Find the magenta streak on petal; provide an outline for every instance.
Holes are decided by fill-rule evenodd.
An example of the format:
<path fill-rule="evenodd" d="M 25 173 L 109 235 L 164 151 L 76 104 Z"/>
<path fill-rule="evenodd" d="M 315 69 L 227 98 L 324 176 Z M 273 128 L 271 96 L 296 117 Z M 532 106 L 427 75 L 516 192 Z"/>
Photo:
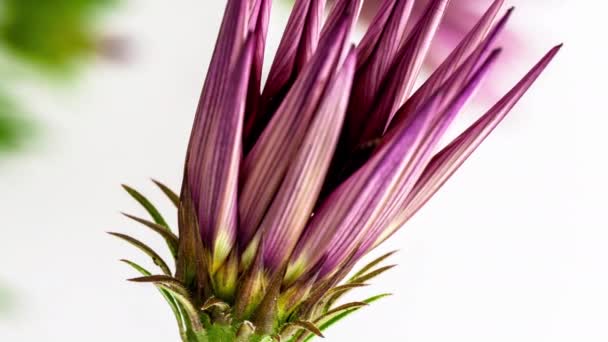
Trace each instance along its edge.
<path fill-rule="evenodd" d="M 246 35 L 246 20 L 247 4 L 240 0 L 230 0 L 227 4 L 221 27 L 198 105 L 188 148 L 186 160 L 190 172 L 187 179 L 195 205 L 198 205 L 201 195 L 201 179 L 200 174 L 202 165 L 199 160 L 201 156 L 201 145 L 202 133 L 204 126 L 201 122 L 211 113 L 218 111 L 222 104 L 220 102 L 223 96 L 233 62 L 241 49 Z"/>
<path fill-rule="evenodd" d="M 243 180 L 239 202 L 240 223 L 239 238 L 243 249 L 251 240 L 273 199 L 284 177 L 291 160 L 295 156 L 309 126 L 320 99 L 342 51 L 345 47 L 345 42 L 348 35 L 347 28 L 348 17 L 344 17 L 342 22 L 325 42 L 320 46 L 310 62 L 301 73 L 279 108 L 251 151 L 247 156 L 241 168 L 241 176 Z"/>
<path fill-rule="evenodd" d="M 251 10 L 249 21 L 249 31 L 252 32 L 255 38 L 255 45 L 253 62 L 249 85 L 246 110 L 245 115 L 245 122 L 252 120 L 255 116 L 259 105 L 261 94 L 261 83 L 263 63 L 264 62 L 265 48 L 270 12 L 271 0 L 257 0 L 255 5 Z"/>
<path fill-rule="evenodd" d="M 381 6 L 366 30 L 365 34 L 357 46 L 357 50 L 358 54 L 357 59 L 357 70 L 363 66 L 368 60 L 374 51 L 386 28 L 388 21 L 392 16 L 394 12 L 393 10 L 398 0 L 388 0 L 383 2 Z M 404 19 L 409 19 L 409 13 L 407 18 Z"/>
<path fill-rule="evenodd" d="M 367 123 L 367 116 L 379 93 L 380 87 L 404 42 L 405 38 L 405 29 L 413 3 L 413 0 L 401 0 L 397 1 L 388 1 L 379 13 L 370 30 L 363 38 L 362 47 L 358 47 L 358 59 L 365 59 L 365 65 L 359 62 L 353 90 L 353 95 L 349 104 L 348 117 L 345 129 L 348 133 L 346 146 L 350 147 L 359 142 L 361 130 Z"/>
<path fill-rule="evenodd" d="M 198 217 L 202 238 L 206 246 L 211 249 L 213 260 L 212 270 L 215 270 L 228 255 L 235 242 L 236 237 L 237 213 L 237 189 L 238 173 L 241 156 L 241 136 L 246 97 L 254 46 L 254 38 L 251 34 L 246 42 L 241 54 L 230 73 L 230 79 L 220 100 L 221 106 L 214 112 L 205 111 L 200 122 L 200 140 L 194 141 L 193 146 L 199 147 L 196 151 L 199 165 L 187 164 L 187 176 L 192 177 L 198 177 L 199 191 L 204 194 L 199 197 L 198 206 Z"/>
<path fill-rule="evenodd" d="M 445 0 L 434 0 L 429 6 L 423 17 L 419 21 L 399 53 L 382 86 L 382 96 L 376 98 L 370 112 L 364 114 L 367 118 L 364 126 L 358 135 L 358 140 L 351 143 L 355 146 L 377 138 L 381 136 L 387 124 L 398 109 L 409 96 L 417 79 L 430 46 L 449 1 Z"/>
<path fill-rule="evenodd" d="M 431 96 L 464 62 L 478 47 L 490 29 L 493 21 L 504 1 L 505 0 L 496 0 L 493 3 L 475 25 L 443 63 L 438 67 L 424 84 L 409 98 L 405 104 L 389 123 L 387 130 L 394 126 L 406 117 L 417 110 L 419 106 Z M 494 32 L 497 36 L 502 30 L 502 25 L 496 25 Z M 505 15 L 502 20 L 504 24 L 509 15 Z"/>
<path fill-rule="evenodd" d="M 438 120 L 435 131 L 427 133 L 428 141 L 424 145 L 424 149 L 421 149 L 420 155 L 413 167 L 405 174 L 403 179 L 396 188 L 390 200 L 385 207 L 382 213 L 362 241 L 358 241 L 361 245 L 360 252 L 358 257 L 367 251 L 377 238 L 386 228 L 403 207 L 412 189 L 428 164 L 441 138 L 456 115 L 479 87 L 482 81 L 495 63 L 500 53 L 500 49 L 495 49 L 487 58 L 475 71 L 471 77 L 466 83 L 462 84 L 456 95 L 451 97 L 450 103 L 446 106 L 444 105 L 445 99 L 453 89 L 453 84 L 458 82 L 458 77 L 452 77 L 423 107 L 431 106 L 435 112 L 440 113 L 436 120 Z"/>
<path fill-rule="evenodd" d="M 262 94 L 258 110 L 249 117 L 245 125 L 244 138 L 248 149 L 253 146 L 288 91 L 304 67 L 312 57 L 317 48 L 322 22 L 325 0 L 296 0 L 273 62 Z"/>
<path fill-rule="evenodd" d="M 396 174 L 404 167 L 402 162 L 403 158 L 422 138 L 419 133 L 425 130 L 430 123 L 427 116 L 420 116 L 420 119 L 413 122 L 409 130 L 403 130 L 402 134 L 397 135 L 397 140 L 392 144 L 388 144 L 373 158 L 329 195 L 323 202 L 309 223 L 302 236 L 291 259 L 290 266 L 287 271 L 287 279 L 294 279 L 306 272 L 322 258 L 325 254 L 338 248 L 334 241 L 336 237 L 349 238 L 353 240 L 365 229 L 377 208 L 383 204 L 387 190 L 393 182 Z"/>
<path fill-rule="evenodd" d="M 282 268 L 287 261 L 301 233 L 310 217 L 322 186 L 340 133 L 350 93 L 356 59 L 356 55 L 353 48 L 340 71 L 334 76 L 321 100 L 314 119 L 309 128 L 308 132 L 283 181 L 279 190 L 260 227 L 265 240 L 264 253 L 264 266 L 275 271 Z"/>
<path fill-rule="evenodd" d="M 226 107 L 225 100 L 230 91 L 232 70 L 245 41 L 246 29 L 247 3 L 239 0 L 231 0 L 227 3 L 225 14 L 199 102 L 189 143 L 186 160 L 186 170 L 184 183 L 190 189 L 194 205 L 198 210 L 199 224 L 203 238 L 203 243 L 208 249 L 213 250 L 215 244 L 214 237 L 220 227 L 226 227 L 229 236 L 235 227 L 233 218 L 228 214 L 236 193 L 228 193 L 230 189 L 220 189 L 230 183 L 230 179 L 222 179 L 228 175 L 223 173 L 234 167 L 234 160 L 214 160 L 218 157 L 214 152 L 209 153 L 207 144 L 224 143 L 226 156 L 231 157 L 230 151 L 238 148 L 229 142 L 229 135 L 238 133 L 223 132 L 212 136 L 205 132 L 219 125 L 232 125 L 239 118 L 237 103 Z M 218 173 L 222 174 L 217 182 L 210 184 L 208 175 Z M 218 211 L 213 207 L 212 203 L 216 203 L 218 207 L 225 208 L 224 217 L 217 216 Z M 222 164 L 210 164 L 212 160 Z M 249 72 L 248 66 L 245 72 Z"/>
<path fill-rule="evenodd" d="M 287 278 L 291 279 L 304 272 L 327 252 L 329 256 L 322 270 L 322 275 L 326 274 L 343 261 L 344 257 L 350 254 L 357 243 L 363 241 L 370 230 L 387 209 L 391 209 L 396 196 L 404 196 L 400 192 L 411 188 L 431 156 L 435 146 L 455 115 L 475 89 L 497 56 L 493 54 L 469 83 L 465 86 L 460 94 L 445 111 L 439 111 L 438 105 L 441 101 L 441 93 L 436 94 L 413 119 L 407 122 L 381 146 L 379 151 L 360 169 L 340 186 L 326 199 L 310 222 L 292 258 Z"/>
<path fill-rule="evenodd" d="M 349 17 L 349 31 L 353 30 L 359 16 L 362 6 L 363 0 L 336 0 L 333 4 L 329 15 L 323 27 L 321 35 L 321 39 L 323 39 L 327 36 L 329 32 L 332 32 L 335 28 L 340 23 L 341 19 L 345 16 Z"/>
<path fill-rule="evenodd" d="M 420 179 L 415 186 L 401 211 L 385 232 L 375 240 L 373 248 L 390 236 L 420 209 L 466 160 L 504 118 L 533 84 L 559 51 L 562 45 L 553 48 L 538 62 L 518 84 L 488 111 L 458 137 L 433 157 Z"/>
<path fill-rule="evenodd" d="M 381 69 L 376 70 L 368 69 L 364 65 L 359 69 L 356 76 L 344 130 L 339 144 L 337 156 L 332 165 L 332 171 L 326 185 L 324 193 L 328 193 L 350 175 L 369 157 L 368 151 L 361 147 L 367 145 L 379 137 L 394 107 L 401 103 L 413 86 L 420 70 L 427 50 L 448 2 L 447 0 L 434 0 L 428 7 L 425 15 L 417 22 L 415 32 L 409 37 L 405 38 L 402 31 L 395 38 L 401 40 L 405 39 L 405 43 L 395 46 L 378 44 L 384 51 L 378 50 L 375 56 L 381 59 L 388 59 L 384 62 L 376 59 Z M 408 13 L 408 6 L 404 1 L 395 5 L 393 16 L 388 19 L 389 28 L 403 30 L 402 25 L 408 22 L 398 22 L 399 16 Z M 381 37 L 383 40 L 393 38 L 389 35 Z M 374 56 L 368 58 L 373 63 Z M 384 73 L 376 75 L 376 71 Z M 386 33 L 392 33 L 387 29 Z"/>
<path fill-rule="evenodd" d="M 499 35 L 503 30 L 512 12 L 511 8 L 498 22 L 488 35 L 483 39 L 469 55 L 449 76 L 449 78 L 440 86 L 445 88 L 445 84 L 450 84 L 449 88 L 444 90 L 442 105 L 449 103 L 458 92 L 464 83 L 469 80 L 473 71 L 484 59 L 489 52 L 491 47 Z M 414 112 L 416 101 L 408 101 L 405 105 L 401 107 L 395 116 L 395 119 L 392 124 L 395 125 L 403 120 L 407 120 Z M 430 86 L 427 91 L 433 90 Z M 428 96 L 423 98 L 428 100 Z"/>
<path fill-rule="evenodd" d="M 389 190 L 387 200 L 379 210 L 373 221 L 369 224 L 368 229 L 362 231 L 353 241 L 349 238 L 344 239 L 338 235 L 342 243 L 332 241 L 326 265 L 322 268 L 321 275 L 325 275 L 331 272 L 338 265 L 353 251 L 355 247 L 360 245 L 359 250 L 365 250 L 371 242 L 369 240 L 376 232 L 386 226 L 386 221 L 393 217 L 417 180 L 428 163 L 439 141 L 456 115 L 479 86 L 498 57 L 500 51 L 494 51 L 477 71 L 472 79 L 461 88 L 460 92 L 444 110 L 440 110 L 439 106 L 442 101 L 442 92 L 437 93 L 413 120 L 419 120 L 419 116 L 428 116 L 432 124 L 425 131 L 419 132 L 423 137 L 419 144 L 415 146 L 407 161 L 407 166 L 396 177 L 395 183 Z M 394 144 L 395 139 L 392 139 L 385 144 Z"/>

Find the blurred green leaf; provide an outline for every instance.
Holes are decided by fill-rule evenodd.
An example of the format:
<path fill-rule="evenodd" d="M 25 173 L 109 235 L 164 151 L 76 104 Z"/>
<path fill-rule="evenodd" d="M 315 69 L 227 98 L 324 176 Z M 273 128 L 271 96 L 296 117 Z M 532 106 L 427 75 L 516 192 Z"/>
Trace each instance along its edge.
<path fill-rule="evenodd" d="M 32 124 L 9 98 L 8 95 L 0 90 L 0 152 L 4 152 L 17 149 L 23 146 L 26 138 L 31 135 L 33 128 Z"/>
<path fill-rule="evenodd" d="M 100 11 L 117 0 L 0 0 L 0 41 L 6 48 L 14 53 L 21 59 L 51 71 L 63 71 L 71 69 L 75 63 L 92 54 L 97 50 L 101 41 L 96 32 L 96 18 Z"/>

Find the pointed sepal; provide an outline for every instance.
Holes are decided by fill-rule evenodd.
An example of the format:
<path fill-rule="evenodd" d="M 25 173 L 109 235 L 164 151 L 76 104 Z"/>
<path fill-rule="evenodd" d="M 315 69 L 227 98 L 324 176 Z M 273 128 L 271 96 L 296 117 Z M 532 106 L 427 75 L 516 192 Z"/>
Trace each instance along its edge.
<path fill-rule="evenodd" d="M 114 232 L 109 232 L 107 233 L 125 241 L 136 247 L 149 256 L 153 261 L 161 270 L 165 275 L 170 276 L 171 272 L 167 264 L 158 253 L 157 253 L 151 248 L 144 243 L 128 235 L 120 233 Z"/>

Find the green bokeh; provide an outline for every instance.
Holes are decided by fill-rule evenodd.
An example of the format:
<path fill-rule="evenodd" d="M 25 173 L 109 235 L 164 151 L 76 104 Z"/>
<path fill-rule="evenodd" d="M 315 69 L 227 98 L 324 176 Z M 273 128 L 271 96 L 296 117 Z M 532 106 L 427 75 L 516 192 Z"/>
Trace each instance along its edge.
<path fill-rule="evenodd" d="M 0 0 L 0 43 L 18 59 L 32 63 L 37 66 L 53 70 L 61 70 L 70 69 L 77 62 L 95 53 L 99 43 L 96 27 L 96 21 L 98 13 L 116 0 Z"/>
<path fill-rule="evenodd" d="M 0 90 L 0 154 L 7 151 L 13 151 L 17 150 L 25 145 L 27 138 L 32 136 L 33 130 L 33 125 L 13 102 L 7 94 Z"/>
<path fill-rule="evenodd" d="M 9 288 L 4 286 L 0 282 L 0 319 L 14 310 L 14 304 L 15 297 L 14 299 L 14 294 Z"/>
<path fill-rule="evenodd" d="M 27 79 L 32 71 L 37 76 L 55 79 L 65 76 L 71 77 L 75 76 L 84 62 L 100 52 L 103 41 L 98 29 L 98 16 L 119 0 L 0 0 L 0 153 L 17 150 L 27 142 L 33 131 L 31 122 L 19 107 L 24 107 L 10 96 L 11 84 L 22 79 Z"/>

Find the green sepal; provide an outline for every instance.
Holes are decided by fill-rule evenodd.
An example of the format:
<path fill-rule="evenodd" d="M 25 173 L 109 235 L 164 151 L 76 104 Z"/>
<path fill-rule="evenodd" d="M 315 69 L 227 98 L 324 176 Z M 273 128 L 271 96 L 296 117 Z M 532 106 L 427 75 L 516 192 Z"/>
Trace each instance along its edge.
<path fill-rule="evenodd" d="M 163 217 L 153 204 L 144 196 L 136 190 L 128 186 L 123 184 L 122 186 L 136 201 L 142 205 L 155 222 L 160 225 L 170 230 L 169 226 Z"/>
<path fill-rule="evenodd" d="M 297 326 L 298 327 L 311 334 L 324 338 L 324 335 L 323 335 L 321 330 L 313 323 L 309 321 L 305 321 L 297 320 L 296 321 L 288 323 L 288 324 Z"/>
<path fill-rule="evenodd" d="M 220 299 L 213 297 L 209 297 L 204 303 L 201 308 L 202 312 L 210 309 L 214 307 L 216 307 L 222 311 L 227 311 L 230 307 L 228 304 Z"/>
<path fill-rule="evenodd" d="M 362 307 L 368 305 L 367 303 L 363 302 L 350 302 L 331 309 L 319 316 L 319 317 L 315 318 L 314 323 L 318 323 L 344 311 Z"/>
<path fill-rule="evenodd" d="M 195 206 L 192 200 L 188 187 L 186 185 L 182 188 L 181 201 L 178 210 L 179 243 L 178 250 L 178 257 L 176 263 L 176 278 L 180 280 L 188 289 L 190 289 L 196 305 L 202 305 L 202 299 L 212 295 L 212 291 L 210 284 L 209 274 L 204 270 L 208 270 L 205 254 L 205 250 L 201 238 Z"/>
<path fill-rule="evenodd" d="M 238 253 L 234 249 L 225 261 L 211 277 L 213 290 L 216 296 L 227 302 L 233 302 L 236 292 L 239 273 L 239 266 Z"/>
<path fill-rule="evenodd" d="M 377 269 L 375 270 L 360 276 L 351 280 L 354 283 L 363 283 L 374 278 L 387 271 L 393 268 L 398 265 L 389 265 Z"/>
<path fill-rule="evenodd" d="M 186 330 L 184 324 L 183 318 L 180 309 L 180 305 L 171 294 L 170 292 L 166 290 L 159 286 L 157 288 L 161 294 L 165 299 L 171 308 L 177 321 L 178 326 L 180 335 L 182 339 L 186 338 Z M 136 270 L 145 277 L 153 275 L 149 271 L 137 264 L 131 261 L 125 259 L 119 260 L 129 265 Z"/>
<path fill-rule="evenodd" d="M 341 285 L 331 288 L 327 293 L 327 295 L 334 295 L 340 293 L 356 288 L 362 287 L 369 286 L 369 284 L 363 283 L 349 283 Z"/>
<path fill-rule="evenodd" d="M 183 284 L 173 277 L 164 275 L 150 275 L 148 276 L 140 277 L 128 279 L 128 280 L 133 282 L 148 283 L 153 283 L 155 284 L 171 290 L 173 292 L 175 292 L 187 297 L 189 296 L 188 290 L 183 286 Z"/>
<path fill-rule="evenodd" d="M 124 234 L 115 232 L 107 232 L 111 235 L 119 238 L 131 244 L 139 249 L 152 258 L 153 262 L 160 268 L 165 275 L 170 276 L 171 272 L 168 266 L 164 260 L 152 249 L 148 246 L 142 242 L 134 238 Z"/>
<path fill-rule="evenodd" d="M 153 181 L 170 200 L 175 206 L 176 208 L 179 207 L 180 198 L 179 197 L 172 189 L 160 182 L 154 179 L 152 179 L 152 183 Z"/>
<path fill-rule="evenodd" d="M 277 318 L 280 324 L 292 320 L 292 315 L 301 303 L 307 299 L 310 294 L 313 287 L 317 280 L 316 275 L 307 279 L 297 281 L 291 285 L 284 291 L 280 294 L 278 302 L 278 313 Z M 293 318 L 297 319 L 298 317 Z"/>
<path fill-rule="evenodd" d="M 125 216 L 149 228 L 163 237 L 166 242 L 169 249 L 175 261 L 177 258 L 177 252 L 179 241 L 178 243 L 178 238 L 174 233 L 167 229 L 165 227 L 153 222 L 135 216 L 125 213 L 121 213 Z"/>
<path fill-rule="evenodd" d="M 251 322 L 247 321 L 243 321 L 239 327 L 236 334 L 235 342 L 249 342 L 254 335 L 255 333 L 255 327 Z"/>
<path fill-rule="evenodd" d="M 347 283 L 333 288 L 329 290 L 325 296 L 319 302 L 324 305 L 323 311 L 321 312 L 326 312 L 330 310 L 334 303 L 345 294 L 352 289 L 357 288 L 368 286 L 368 284 L 362 283 Z"/>
<path fill-rule="evenodd" d="M 359 306 L 347 310 L 340 313 L 325 322 L 319 325 L 319 329 L 323 332 L 336 323 L 340 321 L 346 317 L 359 310 L 363 306 Z M 315 335 L 305 333 L 295 337 L 290 342 L 305 342 L 309 341 L 315 337 Z M 389 293 L 384 293 L 379 295 L 373 296 L 362 301 L 363 303 L 370 304 L 385 297 L 393 295 Z"/>
<path fill-rule="evenodd" d="M 238 286 L 233 310 L 236 318 L 240 320 L 246 320 L 251 319 L 256 309 L 262 300 L 267 286 L 267 280 L 264 274 L 262 259 L 262 253 L 257 252 L 250 266 L 241 277 L 238 282 Z"/>
<path fill-rule="evenodd" d="M 365 281 L 366 282 L 374 278 L 396 266 L 397 265 L 392 265 L 381 267 L 375 270 L 371 271 L 370 270 L 384 261 L 398 251 L 394 250 L 380 256 L 364 266 L 349 279 L 346 284 L 335 287 L 328 291 L 324 298 L 320 301 L 323 305 L 322 312 L 327 312 L 332 307 L 334 303 L 351 290 L 358 287 L 365 286 Z"/>
<path fill-rule="evenodd" d="M 393 250 L 373 260 L 364 266 L 349 279 L 348 283 L 355 282 L 352 280 L 359 278 L 368 271 L 382 262 L 391 256 L 398 252 L 398 250 Z"/>
<path fill-rule="evenodd" d="M 148 276 L 131 279 L 128 280 L 138 282 L 152 283 L 170 292 L 177 302 L 179 302 L 184 310 L 183 312 L 190 322 L 189 326 L 197 338 L 201 337 L 205 335 L 205 330 L 201 318 L 201 312 L 199 312 L 193 304 L 187 289 L 176 279 L 170 276 L 156 275 Z"/>
<path fill-rule="evenodd" d="M 276 319 L 278 311 L 278 300 L 280 293 L 284 272 L 284 269 L 275 273 L 269 280 L 265 290 L 265 294 L 254 313 L 252 321 L 261 334 L 269 334 L 273 332 L 277 324 Z"/>

